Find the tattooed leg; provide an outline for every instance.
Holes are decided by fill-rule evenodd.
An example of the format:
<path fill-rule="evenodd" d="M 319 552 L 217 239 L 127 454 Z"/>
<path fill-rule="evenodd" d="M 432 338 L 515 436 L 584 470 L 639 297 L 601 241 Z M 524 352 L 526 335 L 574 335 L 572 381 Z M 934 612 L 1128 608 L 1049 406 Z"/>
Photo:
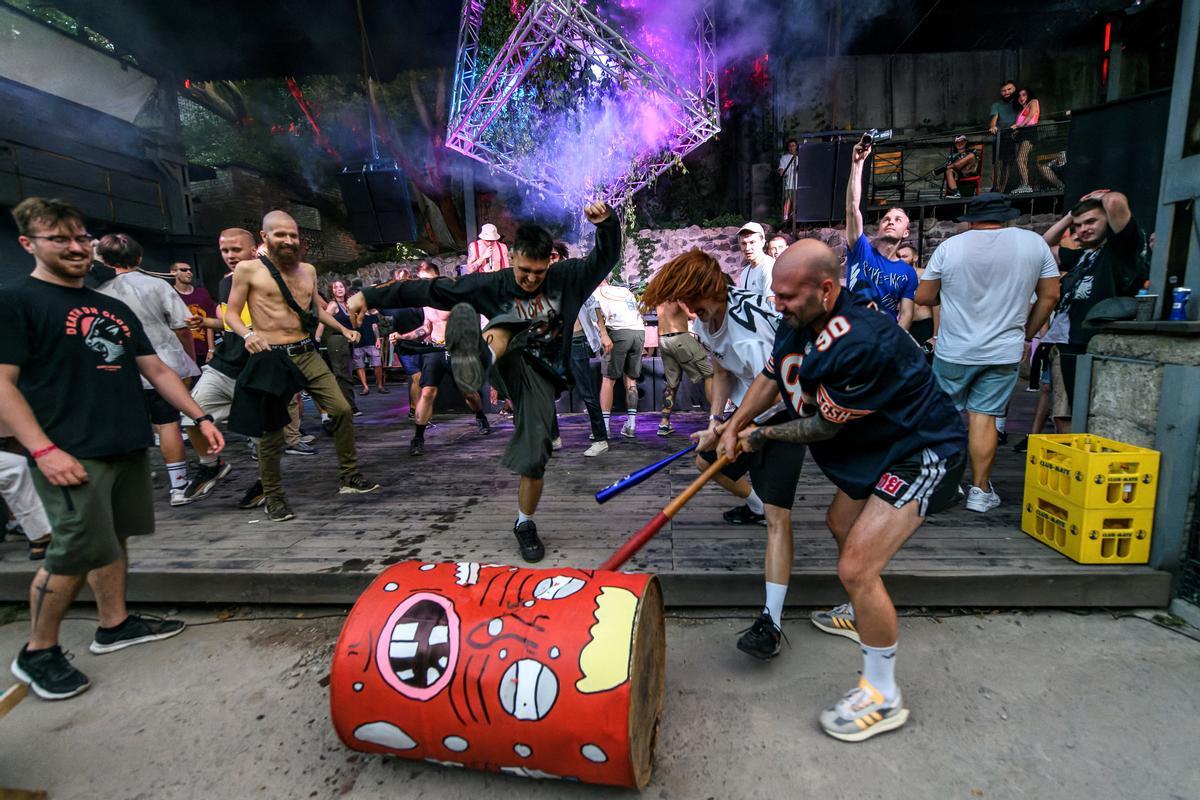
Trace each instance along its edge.
<path fill-rule="evenodd" d="M 58 643 L 58 635 L 61 622 L 84 582 L 84 576 L 72 576 L 51 574 L 42 569 L 37 572 L 30 589 L 31 631 L 29 648 L 35 650 L 51 647 Z"/>

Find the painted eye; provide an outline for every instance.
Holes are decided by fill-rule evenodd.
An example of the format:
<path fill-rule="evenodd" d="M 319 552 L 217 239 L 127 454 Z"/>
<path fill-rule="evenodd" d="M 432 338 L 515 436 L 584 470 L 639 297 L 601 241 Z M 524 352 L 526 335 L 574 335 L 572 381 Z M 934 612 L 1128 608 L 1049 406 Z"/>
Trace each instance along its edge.
<path fill-rule="evenodd" d="M 403 695 L 423 702 L 436 695 L 450 683 L 459 653 L 459 619 L 451 604 L 446 598 L 428 593 L 417 593 L 406 599 L 394 611 L 383 628 L 376 650 L 376 665 L 386 682 Z"/>

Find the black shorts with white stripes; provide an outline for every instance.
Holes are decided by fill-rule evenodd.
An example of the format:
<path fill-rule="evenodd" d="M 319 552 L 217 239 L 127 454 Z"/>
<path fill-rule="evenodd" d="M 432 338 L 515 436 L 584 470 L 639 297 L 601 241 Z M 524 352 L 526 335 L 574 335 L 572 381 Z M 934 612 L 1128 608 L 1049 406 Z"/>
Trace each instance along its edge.
<path fill-rule="evenodd" d="M 919 514 L 923 517 L 943 511 L 957 504 L 963 495 L 960 486 L 966 463 L 965 452 L 960 451 L 948 456 L 940 456 L 930 449 L 924 449 L 894 464 L 882 475 L 870 493 L 899 509 L 912 502 L 918 503 Z"/>

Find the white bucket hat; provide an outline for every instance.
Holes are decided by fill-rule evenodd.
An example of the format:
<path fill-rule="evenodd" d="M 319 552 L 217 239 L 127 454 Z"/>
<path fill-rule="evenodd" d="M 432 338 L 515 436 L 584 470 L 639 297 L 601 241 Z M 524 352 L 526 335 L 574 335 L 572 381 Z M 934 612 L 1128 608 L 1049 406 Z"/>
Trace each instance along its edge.
<path fill-rule="evenodd" d="M 501 238 L 495 225 L 491 223 L 486 223 L 481 228 L 478 239 L 492 241 L 497 241 Z"/>

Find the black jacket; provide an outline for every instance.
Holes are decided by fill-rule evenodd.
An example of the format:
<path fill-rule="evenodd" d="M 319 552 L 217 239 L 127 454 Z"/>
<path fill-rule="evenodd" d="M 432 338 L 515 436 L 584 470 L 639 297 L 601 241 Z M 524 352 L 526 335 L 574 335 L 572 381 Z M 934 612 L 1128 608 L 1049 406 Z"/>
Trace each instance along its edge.
<path fill-rule="evenodd" d="M 299 368 L 284 351 L 272 350 L 251 354 L 237 379 L 228 422 L 229 429 L 243 435 L 256 438 L 279 430 L 287 425 L 290 419 L 288 407 L 294 395 L 307 385 L 307 380 Z"/>

